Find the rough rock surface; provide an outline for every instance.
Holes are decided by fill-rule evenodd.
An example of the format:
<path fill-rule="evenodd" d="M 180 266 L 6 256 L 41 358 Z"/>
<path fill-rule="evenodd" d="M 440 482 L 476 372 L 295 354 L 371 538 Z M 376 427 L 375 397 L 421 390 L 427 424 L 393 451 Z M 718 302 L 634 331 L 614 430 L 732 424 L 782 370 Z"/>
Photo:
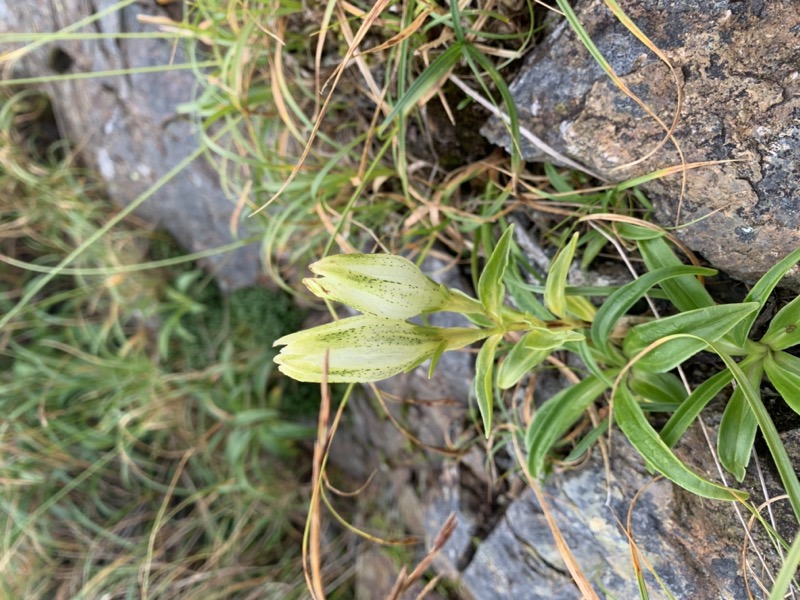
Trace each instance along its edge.
<path fill-rule="evenodd" d="M 676 136 L 688 162 L 734 159 L 738 161 L 690 171 L 680 213 L 680 237 L 714 265 L 740 279 L 751 282 L 800 243 L 800 1 L 721 0 L 703 4 L 688 0 L 638 0 L 624 4 L 625 11 L 646 35 L 666 54 L 676 69 L 685 100 Z M 668 143 L 650 160 L 636 167 L 614 170 L 644 156 L 665 136 L 662 128 L 607 78 L 566 23 L 561 21 L 526 59 L 526 64 L 511 87 L 522 124 L 560 152 L 579 161 L 614 182 L 681 162 L 674 148 Z M 669 125 L 677 106 L 676 85 L 667 67 L 614 18 L 602 0 L 580 2 L 575 12 L 616 73 Z M 678 174 L 645 186 L 663 225 L 674 225 L 678 214 L 681 180 Z M 503 125 L 495 119 L 482 130 L 493 142 L 509 147 L 510 138 Z M 523 138 L 523 153 L 528 160 L 549 159 Z M 794 284 L 800 284 L 800 272 L 792 273 Z"/>
<path fill-rule="evenodd" d="M 176 106 L 194 99 L 196 79 L 189 69 L 155 73 L 143 73 L 55 82 L 42 85 L 42 90 L 50 97 L 61 131 L 80 151 L 82 159 L 105 179 L 109 198 L 120 205 L 129 204 L 197 148 L 196 125 L 176 114 Z M 211 249 L 232 242 L 231 222 L 234 206 L 222 193 L 216 172 L 200 157 L 171 179 L 141 206 L 139 215 L 169 230 L 182 246 L 191 252 Z M 14 65 L 10 72 L 14 78 L 64 75 L 185 63 L 183 52 L 168 39 L 103 40 L 66 41 L 39 47 Z M 66 3 L 43 0 L 10 1 L 0 0 L 0 36 L 5 32 L 45 32 L 56 31 L 114 5 L 114 0 L 72 0 Z M 250 246 L 206 259 L 206 265 L 215 272 L 222 287 L 229 290 L 253 285 L 261 272 L 257 245 Z M 107 34 L 155 31 L 154 26 L 141 24 L 136 18 L 143 14 L 166 16 L 164 9 L 153 0 L 131 4 L 93 22 L 87 30 Z M 9 51 L 13 46 L 4 44 L 0 50 Z"/>
<path fill-rule="evenodd" d="M 378 473 L 369 484 L 373 494 L 366 502 L 379 504 L 425 542 L 424 553 L 451 512 L 459 525 L 434 564 L 436 570 L 459 584 L 460 597 L 477 600 L 519 599 L 524 600 L 577 599 L 581 597 L 560 556 L 543 513 L 533 493 L 522 479 L 503 470 L 513 468 L 513 460 L 500 450 L 492 468 L 479 441 L 458 461 L 429 452 L 423 457 L 389 421 L 375 417 L 375 407 L 362 398 L 348 406 L 350 425 L 334 439 L 332 461 L 338 465 L 349 464 L 351 473 L 364 479 L 374 470 Z M 617 433 L 610 451 L 610 477 L 597 447 L 581 467 L 550 476 L 543 488 L 557 523 L 580 566 L 601 597 L 630 598 L 639 597 L 628 540 L 619 522 L 625 523 L 631 502 L 641 489 L 632 512 L 632 531 L 637 548 L 675 598 L 714 598 L 734 600 L 747 597 L 741 556 L 744 533 L 731 503 L 704 500 L 684 492 L 666 480 L 653 481 L 635 450 Z M 419 404 L 421 396 L 409 395 L 416 403 L 404 408 L 390 402 L 389 408 L 408 431 L 435 446 L 463 438 L 463 427 L 469 428 L 469 416 L 464 404 Z M 690 430 L 677 452 L 713 478 L 713 462 L 698 428 Z M 394 381 L 393 391 L 416 388 L 424 379 L 423 373 Z M 667 597 L 645 565 L 645 576 L 652 599 Z M 776 561 L 770 553 L 768 540 L 762 535 L 755 537 L 774 574 Z M 741 487 L 758 496 L 759 484 L 752 472 Z M 774 493 L 781 493 L 776 479 L 767 471 L 766 478 Z M 765 579 L 754 553 L 750 550 L 749 561 Z M 749 582 L 755 598 L 762 597 L 753 578 Z"/>
<path fill-rule="evenodd" d="M 370 487 L 385 495 L 379 505 L 430 544 L 449 513 L 455 513 L 459 526 L 435 564 L 437 570 L 461 583 L 461 596 L 478 600 L 576 598 L 580 595 L 564 569 L 540 509 L 524 482 L 510 473 L 515 461 L 502 449 L 489 461 L 480 440 L 473 440 L 468 402 L 473 359 L 467 352 L 444 355 L 432 382 L 422 370 L 386 383 L 388 410 L 420 442 L 437 447 L 470 447 L 460 460 L 429 452 L 424 454 L 365 398 L 355 398 L 348 408 L 349 429 L 336 436 L 332 451 L 337 465 L 364 479 L 377 468 L 379 472 Z M 174 104 L 191 99 L 192 77 L 188 72 L 174 71 L 169 73 L 71 81 L 47 86 L 65 133 L 83 147 L 87 162 L 106 176 L 110 195 L 120 203 L 130 202 L 196 147 L 191 124 L 175 117 Z M 677 598 L 745 598 L 740 560 L 741 533 L 728 504 L 699 501 L 662 481 L 650 486 L 637 503 L 633 519 L 634 536 L 640 548 Z M 597 449 L 581 469 L 555 474 L 545 486 L 558 523 L 590 580 L 612 597 L 637 598 L 627 540 L 612 515 L 624 520 L 632 496 L 650 479 L 632 449 L 617 434 L 612 450 L 611 507 L 606 507 L 606 474 Z M 582 80 L 561 65 L 539 83 L 541 90 L 562 98 L 549 104 L 539 98 L 538 121 L 528 124 L 550 143 L 602 170 L 638 156 L 637 140 L 655 143 L 660 133 L 638 117 L 583 56 L 583 51 L 559 43 L 549 47 L 577 70 L 583 60 Z M 144 205 L 143 214 L 168 226 L 187 248 L 200 251 L 229 241 L 230 206 L 210 169 L 199 159 Z M 91 71 L 168 62 L 172 47 L 168 42 L 137 40 L 136 44 L 109 41 L 63 43 L 60 54 L 42 47 L 17 65 L 17 76 Z M 41 0 L 14 2 L 0 0 L 0 31 L 51 31 L 112 4 L 109 0 L 58 3 Z M 671 107 L 673 93 L 659 65 L 640 60 L 641 51 L 620 49 L 631 44 L 627 33 L 608 25 L 593 31 L 611 51 L 616 69 L 646 85 L 654 91 L 653 106 Z M 779 137 L 787 122 L 765 120 L 763 140 L 787 139 L 787 150 L 759 155 L 760 180 L 750 173 L 750 163 L 695 173 L 725 181 L 732 179 L 754 194 L 761 181 L 785 181 L 775 174 L 792 162 L 791 144 L 797 144 L 797 132 Z M 255 247 L 215 261 L 222 284 L 234 288 L 252 282 L 259 270 Z M 141 2 L 96 24 L 102 32 L 140 30 L 135 16 L 141 11 L 156 13 L 155 3 Z M 750 5 L 719 2 L 703 9 L 701 25 L 723 17 L 730 8 L 732 23 L 758 20 Z M 631 136 L 597 156 L 584 154 L 597 141 L 585 136 L 597 129 L 610 135 L 617 130 Z M 670 20 L 653 38 L 678 61 L 681 56 L 680 33 L 669 33 Z M 392 582 L 391 565 L 370 551 L 359 562 L 365 571 L 383 569 L 383 583 Z M 561 382 L 541 376 L 536 388 L 537 402 L 548 398 Z M 699 88 L 705 80 L 687 64 L 683 70 L 689 110 L 689 90 Z M 735 63 L 719 31 L 710 30 L 708 44 L 721 46 L 727 61 Z M 612 98 L 618 121 L 604 125 L 599 116 L 609 113 L 600 101 Z M 792 103 L 791 80 L 781 83 L 785 99 L 768 110 L 776 111 Z M 696 431 L 683 452 L 691 457 L 703 456 Z M 698 181 L 693 180 L 686 214 L 703 214 L 694 201 Z M 743 71 L 737 80 L 744 91 L 762 76 Z M 722 125 L 739 114 L 717 116 L 719 136 L 734 135 Z M 380 589 L 377 582 L 361 576 L 362 595 Z M 661 11 L 680 14 L 681 2 L 658 4 Z M 564 131 L 542 127 L 561 113 Z M 687 112 L 683 127 L 695 122 L 698 136 L 705 121 L 692 121 Z M 709 157 L 695 148 L 689 160 Z M 702 77 L 711 78 L 714 70 L 707 64 Z M 762 244 L 763 228 L 750 241 Z M 763 148 L 757 140 L 743 150 Z M 659 597 L 658 586 L 650 585 L 652 597 Z M 761 9 L 766 15 L 781 2 Z M 787 11 L 781 27 L 795 14 Z M 592 102 L 601 103 L 581 117 Z M 734 218 L 732 210 L 716 218 Z M 668 204 L 661 203 L 662 214 L 668 214 Z"/>

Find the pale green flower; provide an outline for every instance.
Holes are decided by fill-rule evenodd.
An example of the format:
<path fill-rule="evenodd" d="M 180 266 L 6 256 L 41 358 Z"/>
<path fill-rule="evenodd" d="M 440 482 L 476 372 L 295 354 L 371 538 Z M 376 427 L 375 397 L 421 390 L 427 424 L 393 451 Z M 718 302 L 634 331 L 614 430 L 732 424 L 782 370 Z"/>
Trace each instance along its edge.
<path fill-rule="evenodd" d="M 274 346 L 284 346 L 275 360 L 281 372 L 299 381 L 321 382 L 325 352 L 328 351 L 328 382 L 368 382 L 381 380 L 403 372 L 409 371 L 428 359 L 437 358 L 444 350 L 462 347 L 486 336 L 484 330 L 455 328 L 448 329 L 418 325 L 401 320 L 362 315 L 345 319 L 282 337 L 275 342 Z"/>
<path fill-rule="evenodd" d="M 304 280 L 304 284 L 317 296 L 345 304 L 365 314 L 394 319 L 407 319 L 423 313 L 445 310 L 461 312 L 473 312 L 480 309 L 480 305 L 466 297 L 455 295 L 445 286 L 432 281 L 412 262 L 400 256 L 384 254 L 344 254 L 327 257 L 311 265 L 310 269 L 317 277 Z"/>

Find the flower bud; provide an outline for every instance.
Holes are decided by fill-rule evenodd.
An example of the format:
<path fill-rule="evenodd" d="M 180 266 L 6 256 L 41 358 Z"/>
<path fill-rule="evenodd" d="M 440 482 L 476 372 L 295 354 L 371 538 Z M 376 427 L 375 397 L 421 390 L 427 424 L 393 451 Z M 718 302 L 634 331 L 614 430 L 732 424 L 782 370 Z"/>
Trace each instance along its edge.
<path fill-rule="evenodd" d="M 299 381 L 321 382 L 324 357 L 328 351 L 328 382 L 367 382 L 381 380 L 412 369 L 433 356 L 446 341 L 440 328 L 417 325 L 406 321 L 362 315 L 345 319 L 285 336 L 277 340 L 273 345 L 284 346 L 275 360 L 281 372 Z"/>
<path fill-rule="evenodd" d="M 328 381 L 332 383 L 339 382 L 365 382 L 378 381 L 413 369 L 432 357 L 431 372 L 440 355 L 445 351 L 459 349 L 485 338 L 490 332 L 482 329 L 468 328 L 444 328 L 419 325 L 402 320 L 360 315 L 285 336 L 274 342 L 273 346 L 284 346 L 274 360 L 282 373 L 299 381 L 318 382 L 322 380 L 324 357 L 328 352 Z"/>
<path fill-rule="evenodd" d="M 400 256 L 384 254 L 343 254 L 327 257 L 311 265 L 310 269 L 317 277 L 304 280 L 304 284 L 317 296 L 345 304 L 365 314 L 393 319 L 407 319 L 423 313 L 443 310 L 451 300 L 451 293 L 445 286 L 437 283 L 426 276 L 410 261 Z"/>

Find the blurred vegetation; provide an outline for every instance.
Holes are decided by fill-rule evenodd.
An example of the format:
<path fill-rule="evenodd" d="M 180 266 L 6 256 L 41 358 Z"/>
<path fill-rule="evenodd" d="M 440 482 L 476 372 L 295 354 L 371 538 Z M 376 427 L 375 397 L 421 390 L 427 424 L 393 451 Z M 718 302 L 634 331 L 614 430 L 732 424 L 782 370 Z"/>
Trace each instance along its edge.
<path fill-rule="evenodd" d="M 273 377 L 271 340 L 297 328 L 303 317 L 285 294 L 254 287 L 224 298 L 210 277 L 192 263 L 187 263 L 169 238 L 130 220 L 103 237 L 42 290 L 0 335 L 0 428 L 0 598 L 289 598 L 301 596 L 302 574 L 297 566 L 308 475 L 298 441 L 311 437 L 319 390 Z M 43 97 L 28 92 L 3 98 L 0 137 L 0 311 L 6 313 L 43 274 L 88 237 L 114 213 L 94 176 L 77 167 L 65 146 L 48 138 L 49 105 Z M 120 272 L 118 268 L 154 259 L 174 259 L 174 265 L 163 269 Z"/>

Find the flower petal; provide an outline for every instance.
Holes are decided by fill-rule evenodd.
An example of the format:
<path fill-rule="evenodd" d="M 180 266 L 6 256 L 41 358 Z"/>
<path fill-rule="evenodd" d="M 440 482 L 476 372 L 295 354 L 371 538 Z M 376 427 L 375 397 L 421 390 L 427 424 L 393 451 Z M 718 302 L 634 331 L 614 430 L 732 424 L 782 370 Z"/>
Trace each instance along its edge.
<path fill-rule="evenodd" d="M 433 281 L 410 261 L 400 256 L 384 254 L 344 254 L 327 257 L 311 265 L 309 269 L 319 277 L 312 279 L 305 279 L 304 283 L 317 296 L 346 304 L 363 313 L 395 319 L 406 319 L 427 312 L 441 310 L 450 299 L 450 292 L 446 287 Z"/>

